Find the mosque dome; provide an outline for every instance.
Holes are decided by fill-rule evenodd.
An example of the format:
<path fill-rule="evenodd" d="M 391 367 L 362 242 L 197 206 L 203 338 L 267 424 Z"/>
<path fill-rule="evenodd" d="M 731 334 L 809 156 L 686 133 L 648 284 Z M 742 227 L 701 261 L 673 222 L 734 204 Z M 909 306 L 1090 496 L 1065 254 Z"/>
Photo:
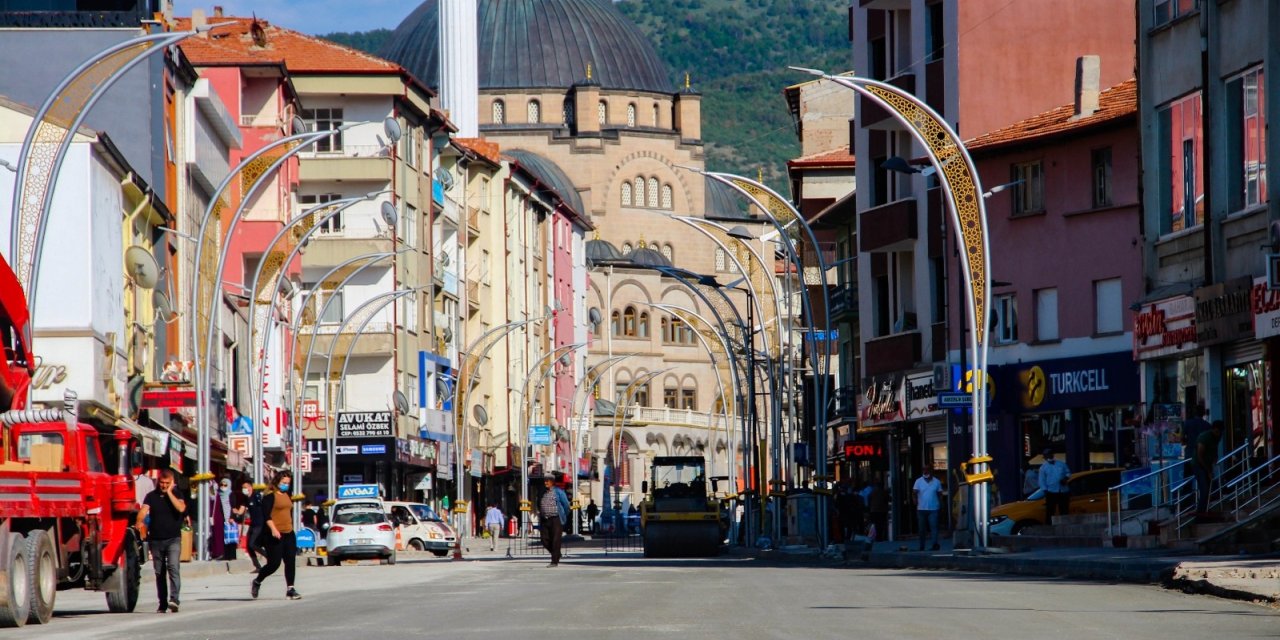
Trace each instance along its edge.
<path fill-rule="evenodd" d="M 673 93 L 669 71 L 645 36 L 613 6 L 612 0 L 478 0 L 478 76 L 480 90 L 507 89 L 567 89 L 587 79 L 587 67 L 591 66 L 591 82 L 606 90 L 632 90 Z M 426 0 L 397 27 L 379 55 L 400 64 L 427 86 L 439 88 L 439 0 Z"/>

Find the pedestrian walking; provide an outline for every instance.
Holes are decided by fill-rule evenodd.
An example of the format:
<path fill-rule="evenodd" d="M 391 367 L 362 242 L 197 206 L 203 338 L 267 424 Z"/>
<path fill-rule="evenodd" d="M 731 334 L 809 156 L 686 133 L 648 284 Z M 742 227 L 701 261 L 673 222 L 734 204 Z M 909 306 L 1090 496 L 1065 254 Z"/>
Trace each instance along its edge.
<path fill-rule="evenodd" d="M 932 475 L 932 462 L 924 467 L 921 477 L 917 478 L 913 486 L 919 529 L 919 550 L 924 552 L 926 545 L 926 529 L 932 536 L 931 550 L 939 550 L 938 513 L 940 504 L 939 495 L 942 490 L 940 480 Z"/>
<path fill-rule="evenodd" d="M 1053 449 L 1046 448 L 1043 452 L 1044 462 L 1039 469 L 1039 485 L 1044 490 L 1045 496 L 1046 524 L 1053 524 L 1052 518 L 1055 512 L 1061 515 L 1068 515 L 1069 509 L 1069 487 L 1068 483 L 1071 473 L 1065 462 L 1055 460 Z"/>
<path fill-rule="evenodd" d="M 599 508 L 592 498 L 585 510 L 588 520 L 588 532 L 594 535 L 596 527 L 596 519 L 599 513 Z"/>
<path fill-rule="evenodd" d="M 1208 413 L 1204 405 L 1200 404 L 1190 410 L 1190 415 L 1182 427 L 1183 458 L 1194 459 L 1199 436 L 1212 428 L 1206 417 Z"/>
<path fill-rule="evenodd" d="M 256 572 L 261 570 L 263 561 L 258 557 L 266 555 L 261 549 L 261 537 L 267 515 L 262 506 L 263 494 L 255 491 L 251 482 L 246 479 L 242 484 L 241 492 L 247 501 L 246 514 L 246 522 L 242 529 L 242 534 L 246 542 L 246 552 L 254 566 Z"/>
<path fill-rule="evenodd" d="M 502 512 L 498 507 L 496 503 L 490 503 L 485 514 L 484 525 L 490 536 L 491 551 L 496 550 L 496 542 L 500 535 L 503 526 L 505 522 L 505 518 Z"/>
<path fill-rule="evenodd" d="M 1198 435 L 1194 445 L 1193 471 L 1195 475 L 1197 490 L 1197 516 L 1202 516 L 1207 513 L 1214 467 L 1218 456 L 1219 444 L 1224 424 L 1222 420 L 1215 420 L 1208 429 Z"/>
<path fill-rule="evenodd" d="M 555 480 L 553 476 L 544 476 L 544 483 L 545 491 L 539 503 L 540 531 L 542 545 L 547 549 L 551 556 L 551 562 L 546 566 L 551 567 L 558 566 L 562 553 L 563 523 L 567 522 L 569 513 L 569 503 L 565 492 L 555 485 Z"/>
<path fill-rule="evenodd" d="M 251 585 L 251 596 L 256 599 L 263 581 L 277 571 L 283 563 L 287 590 L 286 598 L 297 601 L 301 596 L 294 587 L 297 551 L 296 539 L 293 527 L 291 490 L 293 477 L 289 470 L 278 472 L 272 485 L 264 494 L 262 500 L 265 528 L 261 534 L 266 552 L 267 563 L 258 573 Z"/>
<path fill-rule="evenodd" d="M 175 489 L 175 481 L 173 471 L 166 469 L 160 472 L 158 487 L 146 495 L 137 517 L 138 529 L 145 531 L 152 557 L 159 603 L 157 613 L 179 612 L 180 594 L 181 525 L 187 505 Z"/>

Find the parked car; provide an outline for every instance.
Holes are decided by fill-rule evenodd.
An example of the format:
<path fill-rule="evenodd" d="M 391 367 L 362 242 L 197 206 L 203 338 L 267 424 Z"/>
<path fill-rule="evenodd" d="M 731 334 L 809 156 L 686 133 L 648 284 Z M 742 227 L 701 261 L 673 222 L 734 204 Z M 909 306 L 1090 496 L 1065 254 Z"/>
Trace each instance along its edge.
<path fill-rule="evenodd" d="M 402 502 L 384 502 L 385 513 L 389 516 L 391 524 L 401 527 L 401 536 L 406 548 L 416 550 L 427 550 L 439 557 L 444 557 L 458 545 L 456 531 L 428 505 L 420 503 Z"/>
<path fill-rule="evenodd" d="M 388 518 L 383 502 L 377 499 L 360 498 L 358 499 L 340 500 L 333 504 L 330 511 L 330 525 L 327 532 L 327 564 L 333 566 L 346 559 L 378 559 L 387 564 L 396 564 L 395 530 Z"/>
<path fill-rule="evenodd" d="M 1121 468 L 1105 468 L 1074 473 L 1069 477 L 1068 484 L 1070 493 L 1069 514 L 1101 513 L 1107 510 L 1107 489 L 1121 483 Z M 1003 504 L 990 510 L 989 532 L 994 535 L 1017 535 L 1028 526 L 1045 524 L 1044 489 L 1038 489 L 1025 500 Z"/>

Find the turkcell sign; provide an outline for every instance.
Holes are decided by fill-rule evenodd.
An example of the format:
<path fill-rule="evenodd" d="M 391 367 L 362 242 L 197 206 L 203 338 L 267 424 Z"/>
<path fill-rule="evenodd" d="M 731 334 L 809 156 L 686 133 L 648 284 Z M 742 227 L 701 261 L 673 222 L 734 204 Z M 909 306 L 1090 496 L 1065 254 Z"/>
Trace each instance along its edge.
<path fill-rule="evenodd" d="M 531 425 L 529 428 L 529 443 L 533 445 L 550 445 L 553 443 L 551 427 L 548 425 Z"/>
<path fill-rule="evenodd" d="M 347 499 L 374 498 L 378 498 L 378 486 L 373 484 L 362 484 L 358 485 L 342 485 L 338 487 L 336 499 L 341 500 Z"/>

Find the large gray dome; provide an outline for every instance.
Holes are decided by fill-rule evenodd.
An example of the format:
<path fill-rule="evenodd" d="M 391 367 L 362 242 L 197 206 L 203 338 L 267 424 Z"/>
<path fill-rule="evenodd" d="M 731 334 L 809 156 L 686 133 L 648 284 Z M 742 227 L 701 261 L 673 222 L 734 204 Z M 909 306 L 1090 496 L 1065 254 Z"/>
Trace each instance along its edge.
<path fill-rule="evenodd" d="M 615 9 L 611 0 L 479 0 L 478 31 L 479 89 L 503 89 L 568 88 L 586 79 L 587 64 L 592 67 L 592 82 L 605 89 L 636 90 L 671 93 L 670 72 L 642 33 Z M 426 0 L 398 26 L 379 55 L 396 62 L 430 87 L 439 88 L 439 63 L 438 0 Z"/>

